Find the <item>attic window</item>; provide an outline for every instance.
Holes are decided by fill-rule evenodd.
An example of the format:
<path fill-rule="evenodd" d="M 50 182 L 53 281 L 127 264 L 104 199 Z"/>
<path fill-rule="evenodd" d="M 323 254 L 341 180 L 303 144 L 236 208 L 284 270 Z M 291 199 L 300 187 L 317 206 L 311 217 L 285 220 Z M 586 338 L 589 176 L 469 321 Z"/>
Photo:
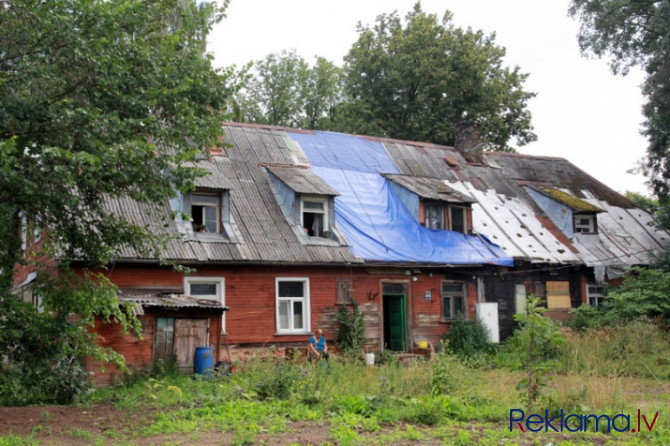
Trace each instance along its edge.
<path fill-rule="evenodd" d="M 449 205 L 431 202 L 424 202 L 423 207 L 423 220 L 422 224 L 427 228 L 441 230 L 445 229 L 465 234 L 468 232 L 468 213 L 466 207 Z"/>
<path fill-rule="evenodd" d="M 581 214 L 574 214 L 574 228 L 575 232 L 580 233 L 597 233 L 596 215 L 588 214 L 589 215 Z"/>
<path fill-rule="evenodd" d="M 191 194 L 191 214 L 194 230 L 198 232 L 221 233 L 221 202 L 219 194 L 198 192 Z"/>
<path fill-rule="evenodd" d="M 301 199 L 301 224 L 305 232 L 312 237 L 325 237 L 328 233 L 328 200 L 323 197 L 317 197 L 303 196 Z"/>

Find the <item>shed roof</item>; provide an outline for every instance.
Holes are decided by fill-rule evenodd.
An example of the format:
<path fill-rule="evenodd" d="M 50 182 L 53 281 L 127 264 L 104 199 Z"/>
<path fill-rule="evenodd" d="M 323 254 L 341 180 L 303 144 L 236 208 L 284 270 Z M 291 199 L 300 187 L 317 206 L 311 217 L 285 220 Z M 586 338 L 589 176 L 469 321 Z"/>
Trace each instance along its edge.
<path fill-rule="evenodd" d="M 209 310 L 215 313 L 221 313 L 230 309 L 222 305 L 220 301 L 208 299 L 199 299 L 195 297 L 182 294 L 159 294 L 148 294 L 126 295 L 122 296 L 120 300 L 134 304 L 134 311 L 136 315 L 143 315 L 145 308 L 153 307 L 177 309 L 184 309 L 189 308 Z"/>
<path fill-rule="evenodd" d="M 437 178 L 414 176 L 398 174 L 384 174 L 383 176 L 413 192 L 424 199 L 440 201 L 451 203 L 460 203 L 465 204 L 475 202 L 472 198 L 453 189 L 446 185 L 444 181 Z"/>

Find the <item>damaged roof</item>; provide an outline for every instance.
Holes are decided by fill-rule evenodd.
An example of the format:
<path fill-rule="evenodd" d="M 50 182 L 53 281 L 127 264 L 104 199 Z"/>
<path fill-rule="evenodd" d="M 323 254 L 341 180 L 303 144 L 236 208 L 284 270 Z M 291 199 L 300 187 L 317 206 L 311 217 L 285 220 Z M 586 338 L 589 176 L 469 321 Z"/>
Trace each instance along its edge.
<path fill-rule="evenodd" d="M 133 310 L 136 315 L 143 315 L 145 308 L 153 307 L 171 309 L 203 309 L 215 312 L 220 312 L 229 311 L 228 307 L 222 305 L 220 301 L 209 299 L 199 299 L 195 297 L 182 294 L 169 294 L 157 293 L 155 294 L 139 294 L 121 295 L 121 301 L 133 304 Z"/>
<path fill-rule="evenodd" d="M 194 263 L 346 264 L 381 260 L 357 254 L 358 239 L 379 238 L 381 249 L 390 252 L 397 248 L 389 239 L 403 237 L 403 232 L 395 232 L 384 240 L 383 227 L 393 228 L 390 210 L 368 197 L 366 206 L 379 206 L 369 214 L 365 207 L 353 208 L 349 217 L 338 212 L 348 200 L 360 199 L 372 187 L 384 188 L 383 178 L 406 188 L 423 199 L 471 205 L 473 231 L 497 246 L 484 244 L 458 249 L 474 249 L 498 259 L 508 256 L 518 261 L 558 264 L 584 264 L 596 267 L 622 267 L 648 263 L 648 255 L 666 248 L 670 243 L 670 233 L 651 227 L 652 216 L 621 195 L 562 158 L 533 156 L 501 152 L 483 152 L 481 164 L 468 163 L 459 151 L 452 147 L 427 143 L 291 129 L 260 125 L 228 123 L 224 125 L 226 148 L 217 156 L 197 164 L 211 174 L 195 181 L 198 188 L 227 190 L 230 198 L 230 225 L 237 237 L 206 239 L 184 235 L 182 223 L 171 219 L 173 208 L 142 205 L 125 198 L 106 200 L 114 211 L 145 227 L 166 230 L 174 237 L 166 242 L 163 254 L 166 259 Z M 365 221 L 367 233 L 355 234 L 350 232 L 337 239 L 306 243 L 295 223 L 288 220 L 271 185 L 271 174 L 297 193 L 335 197 L 336 230 L 348 223 Z M 572 220 L 560 213 L 594 213 L 597 219 L 597 233 L 575 233 Z M 424 262 L 423 258 L 413 258 L 399 247 L 386 262 Z M 150 254 L 141 254 L 129 248 L 120 253 L 120 258 L 152 260 Z M 536 191 L 555 204 L 555 209 L 537 201 Z M 360 186 L 353 187 L 347 178 L 354 178 L 353 173 L 344 175 L 345 171 L 354 172 Z M 393 219 L 402 214 L 401 209 L 393 209 Z"/>

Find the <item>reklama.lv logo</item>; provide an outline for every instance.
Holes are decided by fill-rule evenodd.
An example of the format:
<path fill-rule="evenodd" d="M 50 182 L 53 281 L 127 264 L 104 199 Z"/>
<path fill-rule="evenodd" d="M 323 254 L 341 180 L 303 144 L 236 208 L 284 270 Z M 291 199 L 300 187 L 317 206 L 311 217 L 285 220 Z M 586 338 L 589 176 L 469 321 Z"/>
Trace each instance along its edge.
<path fill-rule="evenodd" d="M 637 426 L 633 425 L 631 430 L 631 415 L 627 414 L 617 414 L 612 417 L 605 414 L 600 415 L 592 414 L 571 414 L 565 415 L 562 408 L 560 413 L 550 417 L 549 410 L 545 409 L 544 417 L 540 414 L 530 414 L 526 419 L 524 410 L 518 409 L 510 409 L 509 431 L 512 432 L 515 426 L 523 432 L 538 432 L 543 431 L 549 433 L 550 429 L 556 432 L 564 432 L 564 429 L 570 432 L 585 432 L 591 427 L 595 431 L 599 431 L 602 426 L 607 423 L 607 432 L 614 430 L 618 432 L 641 432 L 641 420 L 649 431 L 651 432 L 658 417 L 658 412 L 656 412 L 650 425 L 645 414 L 641 414 L 640 408 L 637 412 L 637 421 L 633 416 L 633 423 L 637 422 Z"/>

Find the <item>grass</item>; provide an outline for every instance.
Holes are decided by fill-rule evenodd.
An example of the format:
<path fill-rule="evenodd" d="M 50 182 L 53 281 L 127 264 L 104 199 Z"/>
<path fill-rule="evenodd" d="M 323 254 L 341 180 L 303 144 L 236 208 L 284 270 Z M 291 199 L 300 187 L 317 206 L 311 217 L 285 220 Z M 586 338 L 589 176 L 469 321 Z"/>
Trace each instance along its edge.
<path fill-rule="evenodd" d="M 505 367 L 505 353 L 471 362 L 440 353 L 432 362 L 419 362 L 406 366 L 394 363 L 367 368 L 356 362 L 332 362 L 327 366 L 282 361 L 278 363 L 256 360 L 237 365 L 238 373 L 210 378 L 175 375 L 133 381 L 125 386 L 99 390 L 81 403 L 89 405 L 111 401 L 119 411 L 145 415 L 130 426 L 119 426 L 98 436 L 84 430 L 68 429 L 65 436 L 91 444 L 131 444 L 138 438 L 160 438 L 163 444 L 188 444 L 211 432 L 223 433 L 231 444 L 273 443 L 272 436 L 291 435 L 296 425 L 315 426 L 326 435 L 330 443 L 339 445 L 424 443 L 439 444 L 524 444 L 531 438 L 517 430 L 509 432 L 509 410 L 521 406 L 518 385 L 524 374 Z M 570 334 L 560 362 L 545 392 L 547 407 L 578 413 L 612 414 L 625 413 L 636 414 L 638 409 L 649 415 L 659 410 L 659 416 L 652 432 L 603 434 L 591 432 L 568 434 L 533 434 L 532 442 L 560 444 L 670 444 L 670 420 L 667 409 L 670 405 L 670 378 L 664 361 L 670 352 L 668 333 L 650 331 L 645 327 L 622 327 L 619 331 L 579 334 Z M 10 435 L 0 437 L 0 446 L 38 444 L 42 430 L 25 437 Z M 51 417 L 45 411 L 41 421 L 46 424 Z"/>

